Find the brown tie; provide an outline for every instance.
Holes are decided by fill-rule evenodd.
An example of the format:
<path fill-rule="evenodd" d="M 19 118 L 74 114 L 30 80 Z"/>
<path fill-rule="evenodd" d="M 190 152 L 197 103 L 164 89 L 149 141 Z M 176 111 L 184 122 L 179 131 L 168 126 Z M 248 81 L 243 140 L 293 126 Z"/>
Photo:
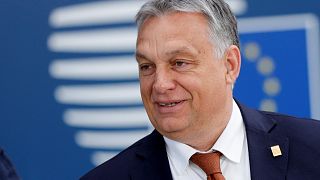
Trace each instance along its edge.
<path fill-rule="evenodd" d="M 225 180 L 224 176 L 222 174 L 220 167 L 220 159 L 221 153 L 219 152 L 214 152 L 210 153 L 195 153 L 190 159 L 190 160 L 201 168 L 207 175 L 207 180 Z"/>

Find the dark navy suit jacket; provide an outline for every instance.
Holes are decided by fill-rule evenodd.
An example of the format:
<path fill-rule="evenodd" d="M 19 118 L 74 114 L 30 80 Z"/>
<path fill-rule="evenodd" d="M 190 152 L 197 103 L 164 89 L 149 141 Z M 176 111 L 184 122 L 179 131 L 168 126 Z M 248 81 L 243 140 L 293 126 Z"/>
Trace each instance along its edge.
<path fill-rule="evenodd" d="M 253 180 L 316 180 L 320 179 L 320 121 L 305 119 L 300 119 L 293 117 L 272 113 L 258 111 L 239 105 L 244 120 L 247 136 L 249 154 L 251 178 Z M 134 144 L 110 160 L 97 167 L 81 178 L 83 180 L 168 180 L 172 179 L 171 173 L 166 151 L 164 139 L 157 131 L 153 131 L 152 133 Z M 279 145 L 283 154 L 277 157 L 273 157 L 270 147 L 275 145 Z"/>
<path fill-rule="evenodd" d="M 13 166 L 9 159 L 1 148 L 0 149 L 0 180 L 20 180 L 20 179 L 17 174 L 14 167 Z"/>

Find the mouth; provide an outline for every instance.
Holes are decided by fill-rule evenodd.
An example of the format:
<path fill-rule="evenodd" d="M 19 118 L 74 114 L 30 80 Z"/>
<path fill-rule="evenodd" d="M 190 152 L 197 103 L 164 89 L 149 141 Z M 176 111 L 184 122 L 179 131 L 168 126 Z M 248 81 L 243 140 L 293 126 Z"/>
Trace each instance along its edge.
<path fill-rule="evenodd" d="M 162 115 L 172 115 L 173 112 L 175 114 L 181 112 L 185 106 L 184 105 L 187 100 L 169 100 L 167 101 L 159 101 L 155 103 L 156 107 L 155 108 L 156 111 Z"/>
<path fill-rule="evenodd" d="M 164 107 L 173 107 L 183 102 L 184 101 L 178 101 L 174 102 L 162 103 L 164 102 L 160 103 L 158 103 L 159 106 Z"/>

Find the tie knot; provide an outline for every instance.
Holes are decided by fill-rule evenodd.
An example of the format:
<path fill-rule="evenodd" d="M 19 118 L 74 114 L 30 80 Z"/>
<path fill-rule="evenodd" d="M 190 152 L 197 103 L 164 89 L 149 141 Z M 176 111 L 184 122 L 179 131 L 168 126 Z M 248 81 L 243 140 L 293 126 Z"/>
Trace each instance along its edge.
<path fill-rule="evenodd" d="M 207 175 L 207 176 L 211 176 L 216 174 L 220 174 L 221 175 L 220 163 L 220 159 L 221 153 L 217 151 L 216 152 L 206 153 L 195 153 L 190 159 L 193 163 L 199 166 Z"/>

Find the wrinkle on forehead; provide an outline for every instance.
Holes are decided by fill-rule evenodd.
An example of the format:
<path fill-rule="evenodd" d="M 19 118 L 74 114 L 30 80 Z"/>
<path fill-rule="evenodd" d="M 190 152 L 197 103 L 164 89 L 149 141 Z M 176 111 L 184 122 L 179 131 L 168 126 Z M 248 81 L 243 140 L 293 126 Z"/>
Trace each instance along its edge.
<path fill-rule="evenodd" d="M 139 59 L 151 60 L 155 58 L 158 59 L 167 59 L 171 57 L 182 55 L 190 57 L 195 58 L 200 54 L 204 53 L 205 55 L 205 50 L 203 49 L 198 49 L 192 46 L 192 44 L 187 42 L 188 41 L 180 41 L 174 40 L 176 41 L 168 42 L 165 44 L 166 48 L 161 48 L 157 49 L 157 45 L 146 48 L 145 47 L 145 45 L 141 44 L 140 49 L 138 48 L 136 52 L 136 58 Z M 150 44 L 146 45 L 146 46 L 150 46 L 148 45 Z M 155 54 L 156 52 L 156 56 L 154 56 Z"/>
<path fill-rule="evenodd" d="M 209 39 L 209 31 L 210 31 L 207 18 L 202 14 L 200 13 L 178 12 L 171 12 L 173 13 L 168 13 L 160 16 L 156 16 L 150 17 L 141 25 L 139 30 L 138 32 L 138 36 L 137 43 L 139 43 L 144 40 L 144 39 L 139 36 L 139 35 L 144 34 L 144 30 L 145 31 L 161 32 L 163 36 L 162 38 L 165 38 L 169 40 L 172 38 L 176 38 L 176 35 L 182 35 L 186 32 L 186 28 L 190 29 L 189 30 L 193 29 L 193 31 L 206 31 L 201 33 Z M 191 24 L 186 21 L 191 18 L 195 19 L 193 18 L 195 17 L 197 18 L 196 23 L 195 23 L 191 26 L 189 25 Z M 163 30 L 165 29 L 169 29 L 171 28 L 170 32 L 169 33 Z M 197 28 L 201 25 L 202 27 L 206 27 L 205 29 L 201 29 Z M 181 20 L 181 19 L 181 15 L 182 15 L 187 19 Z M 174 34 L 172 34 L 172 29 L 173 29 L 177 32 Z M 159 23 L 161 26 L 166 28 L 158 28 Z M 186 39 L 190 38 L 191 41 L 191 37 L 185 36 Z M 178 27 L 184 27 L 182 28 L 176 28 Z M 154 36 L 156 35 L 155 33 Z"/>
<path fill-rule="evenodd" d="M 138 33 L 136 48 L 137 57 L 142 57 L 142 55 L 150 60 L 149 54 L 154 56 L 151 58 L 160 58 L 161 55 L 164 56 L 181 53 L 187 53 L 198 54 L 207 53 L 205 49 L 197 49 L 197 47 L 205 47 L 198 44 L 206 44 L 213 50 L 214 48 L 212 42 L 209 37 L 209 28 L 207 23 L 207 19 L 202 14 L 196 13 L 172 13 L 157 17 L 151 17 L 146 20 L 142 25 Z M 189 24 L 188 21 L 189 19 L 196 23 Z"/>

